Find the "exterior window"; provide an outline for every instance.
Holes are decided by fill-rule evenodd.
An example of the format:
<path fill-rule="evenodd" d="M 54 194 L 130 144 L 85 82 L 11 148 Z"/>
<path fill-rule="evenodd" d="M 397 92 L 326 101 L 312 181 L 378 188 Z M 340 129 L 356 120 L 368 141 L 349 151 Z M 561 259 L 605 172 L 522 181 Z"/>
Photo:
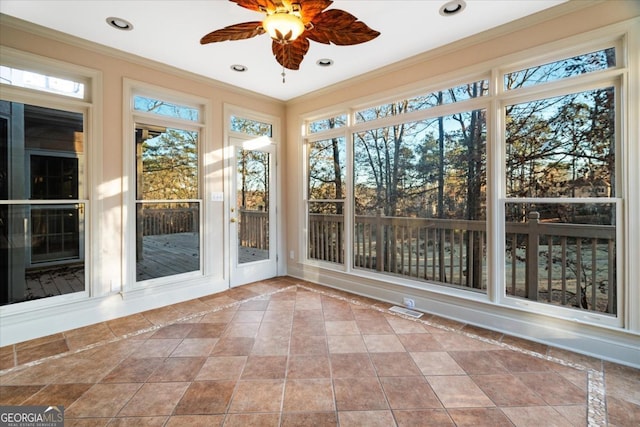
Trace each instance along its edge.
<path fill-rule="evenodd" d="M 0 101 L 1 134 L 0 139 L 0 175 L 7 178 L 0 181 L 0 238 L 9 244 L 0 245 L 0 281 L 10 284 L 2 287 L 1 304 L 8 304 L 85 291 L 85 207 L 87 203 L 84 187 L 84 113 L 76 112 L 5 101 Z"/>
<path fill-rule="evenodd" d="M 30 159 L 31 187 L 31 199 L 78 199 L 78 159 L 62 157 L 50 156 L 32 155 Z"/>
<path fill-rule="evenodd" d="M 78 232 L 80 228 L 79 210 L 72 207 L 68 208 L 48 208 L 40 206 L 32 210 L 31 219 L 31 236 L 32 246 L 31 260 L 33 264 L 43 262 L 58 261 L 68 259 L 78 259 L 80 255 L 80 249 Z"/>
<path fill-rule="evenodd" d="M 161 116 L 180 119 L 189 121 L 198 122 L 200 118 L 200 112 L 198 108 L 191 107 L 177 104 L 142 96 L 134 96 L 134 110 L 139 111 L 146 112 Z"/>
<path fill-rule="evenodd" d="M 493 303 L 530 309 L 619 327 L 623 308 L 619 268 L 623 261 L 622 250 L 624 172 L 622 166 L 621 113 L 626 76 L 619 42 L 580 51 L 555 61 L 543 60 L 503 67 L 501 63 L 483 73 L 502 76 L 502 87 L 492 88 L 483 78 L 438 90 L 355 110 L 350 114 L 308 120 L 305 127 L 307 187 L 307 260 L 327 262 L 326 268 L 356 270 L 426 284 L 466 291 L 469 298 L 489 298 Z M 488 223 L 504 232 L 487 234 Z M 491 146 L 487 147 L 487 134 L 492 135 Z M 494 122 L 502 127 L 488 129 Z"/>
<path fill-rule="evenodd" d="M 543 303 L 608 314 L 617 315 L 616 254 L 616 203 L 577 203 L 506 203 L 506 249 L 505 270 L 507 295 Z"/>
<path fill-rule="evenodd" d="M 615 87 L 606 87 L 599 89 L 535 100 L 519 104 L 507 106 L 506 121 L 507 165 L 507 197 L 598 197 L 615 193 Z"/>

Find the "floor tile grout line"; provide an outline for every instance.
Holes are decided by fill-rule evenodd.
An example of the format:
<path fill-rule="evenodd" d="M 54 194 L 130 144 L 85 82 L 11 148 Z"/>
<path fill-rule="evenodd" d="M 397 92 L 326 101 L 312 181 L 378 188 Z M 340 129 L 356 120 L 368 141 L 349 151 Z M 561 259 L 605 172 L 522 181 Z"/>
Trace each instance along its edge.
<path fill-rule="evenodd" d="M 214 313 L 240 305 L 246 302 L 273 295 L 290 290 L 298 285 L 291 285 L 284 288 L 258 295 L 245 299 L 219 306 L 213 307 L 212 309 L 190 314 L 161 324 L 157 324 L 107 340 L 94 343 L 74 350 L 56 354 L 5 369 L 0 371 L 0 377 L 8 374 L 39 365 L 51 360 L 56 360 L 67 356 L 74 355 L 90 350 L 148 333 L 156 331 L 164 327 L 180 323 L 202 316 Z M 14 353 L 17 359 L 17 349 Z"/>
<path fill-rule="evenodd" d="M 480 336 L 469 332 L 435 323 L 428 320 L 417 319 L 387 310 L 370 304 L 369 308 L 373 309 L 379 312 L 407 320 L 428 325 L 429 326 L 449 332 L 453 332 L 489 344 L 494 345 L 545 360 L 583 371 L 591 371 L 592 369 L 580 364 L 555 357 L 546 355 L 519 347 L 515 345 L 504 343 L 500 341 Z M 355 299 L 352 300 L 348 298 L 335 295 L 304 286 L 305 285 L 297 285 L 307 290 L 340 299 L 347 302 L 363 306 L 368 305 Z"/>
<path fill-rule="evenodd" d="M 593 427 L 607 425 L 606 404 L 605 406 L 606 392 L 604 385 L 602 372 L 584 366 L 573 362 L 546 355 L 495 340 L 487 338 L 458 329 L 442 325 L 425 320 L 417 319 L 384 309 L 373 304 L 367 304 L 357 300 L 334 294 L 307 286 L 298 284 L 298 286 L 309 291 L 339 299 L 352 304 L 368 307 L 379 312 L 423 324 L 450 332 L 452 332 L 490 344 L 494 345 L 544 360 L 552 362 L 586 372 L 587 376 L 587 387 L 588 391 L 587 406 L 587 417 L 588 427 Z"/>
<path fill-rule="evenodd" d="M 465 336 L 493 345 L 576 369 L 586 372 L 588 393 L 587 406 L 588 427 L 606 425 L 607 419 L 603 373 L 573 362 L 542 354 L 481 336 L 426 320 L 413 318 L 389 311 L 374 304 L 362 302 L 355 298 L 350 298 L 302 284 L 296 283 L 283 288 L 212 308 L 213 309 L 191 314 L 159 324 L 105 341 L 98 342 L 73 351 L 58 354 L 0 371 L 0 376 L 38 365 L 47 361 L 61 358 L 66 356 L 78 354 L 82 352 L 130 338 L 150 332 L 156 331 L 164 327 L 175 324 L 240 305 L 249 301 L 256 300 L 290 290 L 294 287 L 367 308 L 389 315 L 427 325 L 435 328 Z M 282 406 L 284 404 L 284 388 Z M 17 358 L 17 349 L 14 354 Z"/>

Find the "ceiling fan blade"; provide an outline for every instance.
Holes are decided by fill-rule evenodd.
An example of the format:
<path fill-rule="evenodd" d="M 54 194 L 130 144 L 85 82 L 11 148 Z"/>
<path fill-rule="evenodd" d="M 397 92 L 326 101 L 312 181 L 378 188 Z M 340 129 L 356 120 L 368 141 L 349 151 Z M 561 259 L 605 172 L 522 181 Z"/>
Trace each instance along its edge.
<path fill-rule="evenodd" d="M 321 12 L 334 2 L 331 0 L 298 0 L 300 7 L 300 14 L 303 21 L 306 24 L 313 21 Z M 295 0 L 291 1 L 295 3 Z"/>
<path fill-rule="evenodd" d="M 203 44 L 232 40 L 238 40 L 247 39 L 265 33 L 265 32 L 260 21 L 254 21 L 252 22 L 248 22 L 236 24 L 214 31 L 201 38 L 200 43 Z"/>
<path fill-rule="evenodd" d="M 353 45 L 367 42 L 380 35 L 380 32 L 372 29 L 349 13 L 338 9 L 332 9 L 321 13 L 313 22 L 314 27 L 306 31 L 305 35 L 310 39 L 317 42 L 327 44 L 332 43 L 338 45 Z"/>
<path fill-rule="evenodd" d="M 303 59 L 309 48 L 309 42 L 306 38 L 301 36 L 292 42 L 285 44 L 280 43 L 274 40 L 272 44 L 272 51 L 278 63 L 280 63 L 285 68 L 293 70 L 298 70 Z"/>

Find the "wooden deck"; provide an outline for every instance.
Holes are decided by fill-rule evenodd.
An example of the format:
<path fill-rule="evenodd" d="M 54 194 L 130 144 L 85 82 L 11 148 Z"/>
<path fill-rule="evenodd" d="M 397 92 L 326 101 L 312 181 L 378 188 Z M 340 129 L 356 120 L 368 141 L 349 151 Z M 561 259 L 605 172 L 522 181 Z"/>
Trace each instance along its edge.
<path fill-rule="evenodd" d="M 200 270 L 200 262 L 199 237 L 198 233 L 176 233 L 151 236 L 145 236 L 143 240 L 143 258 L 136 263 L 136 280 L 141 281 Z M 23 300 L 30 300 L 85 291 L 85 271 L 83 263 L 78 263 L 38 268 L 28 271 L 25 276 L 26 282 L 26 294 Z M 242 247 L 239 250 L 239 263 L 243 264 L 267 259 L 269 255 L 268 250 Z"/>
<path fill-rule="evenodd" d="M 238 252 L 239 256 L 238 264 L 243 264 L 258 261 L 266 260 L 269 256 L 269 251 L 265 249 L 260 249 L 244 247 L 240 247 Z"/>
<path fill-rule="evenodd" d="M 200 270 L 199 233 L 180 233 L 145 236 L 143 239 L 143 248 L 142 259 L 139 259 L 136 264 L 136 280 L 140 281 Z"/>
<path fill-rule="evenodd" d="M 34 269 L 27 271 L 25 275 L 26 289 L 24 299 L 25 301 L 66 294 L 71 293 L 84 291 L 85 287 L 85 276 L 84 263 L 74 264 L 59 265 Z"/>

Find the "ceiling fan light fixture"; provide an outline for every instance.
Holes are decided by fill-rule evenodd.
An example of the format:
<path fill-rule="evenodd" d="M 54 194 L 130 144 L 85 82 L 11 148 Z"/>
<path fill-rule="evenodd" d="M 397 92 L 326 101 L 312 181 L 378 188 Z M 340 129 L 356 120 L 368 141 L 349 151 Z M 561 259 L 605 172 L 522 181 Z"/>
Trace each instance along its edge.
<path fill-rule="evenodd" d="M 276 12 L 269 15 L 262 21 L 262 26 L 272 39 L 285 44 L 293 41 L 305 31 L 305 27 L 301 19 L 293 13 L 285 12 Z"/>
<path fill-rule="evenodd" d="M 310 41 L 326 44 L 346 46 L 365 43 L 379 36 L 380 32 L 372 29 L 350 13 L 339 9 L 324 10 L 332 4 L 333 0 L 230 0 L 239 6 L 263 14 L 263 20 L 237 23 L 208 33 L 200 39 L 200 44 L 249 39 L 267 33 L 272 38 L 271 51 L 277 61 L 283 68 L 284 79 L 284 69 L 299 70 L 300 65 L 310 46 Z M 321 66 L 330 66 L 329 62 Z"/>

